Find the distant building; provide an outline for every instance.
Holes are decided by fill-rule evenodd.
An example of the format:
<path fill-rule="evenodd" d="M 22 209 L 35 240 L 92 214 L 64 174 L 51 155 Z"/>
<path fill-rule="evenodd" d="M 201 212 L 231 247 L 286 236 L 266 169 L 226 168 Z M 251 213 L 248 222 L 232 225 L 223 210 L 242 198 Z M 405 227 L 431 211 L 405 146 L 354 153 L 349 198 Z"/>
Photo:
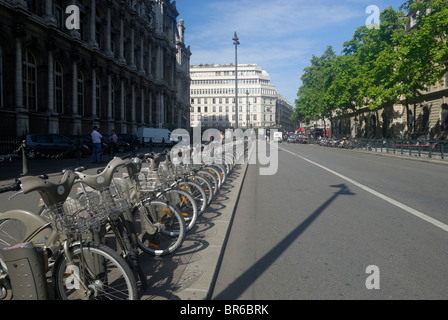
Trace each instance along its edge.
<path fill-rule="evenodd" d="M 139 0 L 131 1 L 109 0 L 48 0 L 44 1 L 22 0 L 1 0 L 0 6 L 0 124 L 3 133 L 21 136 L 28 133 L 48 132 L 72 135 L 89 133 L 94 125 L 99 125 L 105 133 L 112 129 L 122 133 L 135 133 L 138 127 L 189 127 L 189 70 L 190 48 L 185 46 L 183 21 L 177 22 L 178 13 L 174 2 L 167 0 Z M 79 15 L 73 8 L 79 9 Z"/>
<path fill-rule="evenodd" d="M 236 118 L 235 65 L 196 65 L 190 67 L 191 84 L 190 91 L 191 106 L 190 119 L 191 127 L 197 127 L 200 123 L 203 129 L 212 128 L 223 130 L 236 127 Z M 277 108 L 278 95 L 275 87 L 271 82 L 269 74 L 260 67 L 254 64 L 243 64 L 238 66 L 238 127 L 242 129 L 252 128 L 256 129 L 261 128 L 265 129 L 278 127 L 279 123 Z"/>
<path fill-rule="evenodd" d="M 291 104 L 285 99 L 280 95 L 277 95 L 276 119 L 276 127 L 281 130 L 287 132 L 292 132 L 296 130 L 297 130 L 297 125 L 291 120 L 291 116 L 294 110 Z"/>

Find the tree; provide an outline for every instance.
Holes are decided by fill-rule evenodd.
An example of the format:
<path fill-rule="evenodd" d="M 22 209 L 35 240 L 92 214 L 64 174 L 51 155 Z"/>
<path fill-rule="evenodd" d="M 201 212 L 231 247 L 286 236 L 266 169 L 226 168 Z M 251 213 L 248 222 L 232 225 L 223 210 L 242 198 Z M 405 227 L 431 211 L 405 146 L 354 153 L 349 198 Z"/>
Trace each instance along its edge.
<path fill-rule="evenodd" d="M 406 112 L 410 114 L 409 104 L 413 101 L 414 113 L 413 122 L 408 121 L 408 129 L 411 131 L 415 130 L 417 101 L 419 97 L 425 94 L 427 86 L 433 85 L 442 78 L 447 71 L 448 55 L 447 41 L 448 19 L 448 9 L 446 0 L 434 0 L 425 2 L 408 1 L 402 6 L 410 11 L 410 16 L 415 16 L 417 21 L 415 26 L 403 33 L 399 49 L 399 54 L 400 58 L 396 72 L 397 94 L 404 96 L 406 107 Z"/>
<path fill-rule="evenodd" d="M 329 69 L 331 68 L 332 60 L 337 56 L 330 45 L 323 54 L 322 56 L 318 57 L 313 55 L 310 66 L 304 69 L 304 73 L 301 78 L 302 82 L 302 86 L 299 88 L 296 101 L 295 100 L 296 109 L 293 115 L 293 119 L 297 120 L 306 121 L 321 119 L 329 115 L 329 110 L 332 110 L 333 106 L 329 105 L 329 101 L 326 97 L 327 90 L 329 85 L 329 81 L 328 77 L 330 76 Z"/>

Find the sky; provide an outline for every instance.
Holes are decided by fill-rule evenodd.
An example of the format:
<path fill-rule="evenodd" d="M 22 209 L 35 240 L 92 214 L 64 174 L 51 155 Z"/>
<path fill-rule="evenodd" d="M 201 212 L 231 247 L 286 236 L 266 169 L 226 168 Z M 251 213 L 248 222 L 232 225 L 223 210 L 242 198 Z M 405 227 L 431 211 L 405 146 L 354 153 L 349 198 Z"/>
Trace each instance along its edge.
<path fill-rule="evenodd" d="M 336 54 L 341 54 L 344 42 L 351 40 L 357 28 L 373 20 L 374 11 L 366 13 L 368 6 L 376 6 L 380 12 L 390 6 L 397 10 L 406 0 L 176 0 L 176 6 L 179 13 L 178 20 L 183 19 L 185 28 L 185 44 L 190 47 L 192 53 L 190 65 L 209 64 L 229 64 L 235 62 L 235 47 L 232 39 L 236 31 L 240 42 L 238 49 L 238 64 L 256 64 L 268 72 L 271 78 L 271 83 L 276 86 L 277 92 L 289 101 L 293 107 L 300 87 L 303 70 L 308 66 L 313 55 L 321 56 L 328 46 L 332 46 Z"/>

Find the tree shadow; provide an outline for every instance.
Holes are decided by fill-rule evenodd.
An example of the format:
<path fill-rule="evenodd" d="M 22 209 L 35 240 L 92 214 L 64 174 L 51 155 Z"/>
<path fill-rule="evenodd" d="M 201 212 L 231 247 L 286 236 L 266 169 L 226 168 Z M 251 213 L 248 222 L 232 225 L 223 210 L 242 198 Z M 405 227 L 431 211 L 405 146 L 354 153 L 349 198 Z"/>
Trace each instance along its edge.
<path fill-rule="evenodd" d="M 299 237 L 325 210 L 335 199 L 342 195 L 354 195 L 344 183 L 339 185 L 332 185 L 330 187 L 339 189 L 334 195 L 327 200 L 306 219 L 291 232 L 273 248 L 260 259 L 232 283 L 228 285 L 226 289 L 219 293 L 214 299 L 217 300 L 232 300 L 237 298 L 249 287 L 286 251 Z"/>

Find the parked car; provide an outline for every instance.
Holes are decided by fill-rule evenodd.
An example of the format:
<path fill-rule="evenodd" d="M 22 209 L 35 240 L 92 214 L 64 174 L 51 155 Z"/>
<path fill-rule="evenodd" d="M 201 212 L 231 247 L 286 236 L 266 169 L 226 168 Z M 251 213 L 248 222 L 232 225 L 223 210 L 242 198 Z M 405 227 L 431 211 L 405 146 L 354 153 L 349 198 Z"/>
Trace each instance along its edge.
<path fill-rule="evenodd" d="M 59 134 L 30 134 L 26 136 L 26 146 L 27 146 L 25 155 L 29 159 L 52 157 L 77 157 L 78 155 L 81 157 L 89 152 L 88 147 L 81 142 L 79 144 L 75 143 L 67 137 Z"/>
<path fill-rule="evenodd" d="M 294 135 L 290 136 L 289 136 L 287 140 L 287 143 L 298 143 L 299 141 L 297 136 L 292 136 Z"/>

